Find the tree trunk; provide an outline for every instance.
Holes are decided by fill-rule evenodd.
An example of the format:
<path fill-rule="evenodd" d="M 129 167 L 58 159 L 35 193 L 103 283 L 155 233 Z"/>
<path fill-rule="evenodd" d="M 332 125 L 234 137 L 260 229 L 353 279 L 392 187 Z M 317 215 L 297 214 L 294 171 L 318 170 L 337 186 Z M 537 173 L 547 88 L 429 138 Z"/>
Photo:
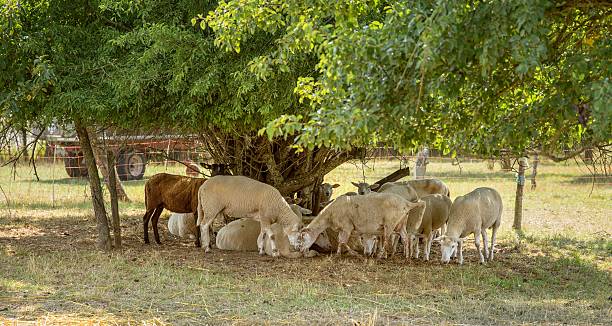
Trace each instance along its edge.
<path fill-rule="evenodd" d="M 105 182 L 107 189 L 110 192 L 111 187 L 109 175 L 109 167 L 105 152 L 106 152 L 106 147 L 101 144 L 96 134 L 91 140 L 92 145 L 95 156 L 96 161 Z M 122 184 L 118 178 L 116 178 L 114 186 L 116 190 L 118 200 L 125 202 L 131 202 L 125 191 Z M 117 176 L 115 164 L 112 165 L 115 174 Z"/>
<path fill-rule="evenodd" d="M 397 181 L 402 178 L 407 176 L 410 175 L 410 168 L 408 167 L 404 167 L 406 168 L 401 168 L 389 175 L 381 179 L 374 183 L 375 184 L 382 185 L 389 182 L 393 182 Z"/>
<path fill-rule="evenodd" d="M 535 190 L 537 186 L 536 180 L 537 170 L 539 162 L 539 155 L 537 154 L 535 154 L 532 163 L 532 171 L 530 179 L 531 181 L 531 190 Z"/>
<path fill-rule="evenodd" d="M 527 159 L 523 157 L 518 160 L 519 168 L 518 166 L 517 184 L 515 202 L 515 209 L 514 216 L 513 229 L 514 229 L 520 232 L 522 229 L 522 208 L 523 196 L 525 181 L 525 170 L 528 166 Z"/>
<path fill-rule="evenodd" d="M 111 203 L 111 207 L 112 221 L 113 230 L 114 244 L 116 249 L 120 249 L 122 247 L 121 230 L 120 220 L 119 213 L 118 202 L 116 182 L 117 176 L 115 168 L 109 169 L 109 180 L 108 184 Z M 113 152 L 109 152 L 107 156 L 107 166 L 115 166 L 115 160 Z"/>
<path fill-rule="evenodd" d="M 23 148 L 22 150 L 23 156 L 23 158 L 22 156 L 24 162 L 28 162 L 29 161 L 29 157 L 27 151 L 27 133 L 26 129 L 21 129 L 21 140 Z"/>
<path fill-rule="evenodd" d="M 92 200 L 94 212 L 97 222 L 98 240 L 97 245 L 100 250 L 111 250 L 111 243 L 108 223 L 100 181 L 89 134 L 86 128 L 79 120 L 75 120 L 75 127 L 84 156 L 85 161 L 87 165 L 89 182 L 91 190 Z"/>

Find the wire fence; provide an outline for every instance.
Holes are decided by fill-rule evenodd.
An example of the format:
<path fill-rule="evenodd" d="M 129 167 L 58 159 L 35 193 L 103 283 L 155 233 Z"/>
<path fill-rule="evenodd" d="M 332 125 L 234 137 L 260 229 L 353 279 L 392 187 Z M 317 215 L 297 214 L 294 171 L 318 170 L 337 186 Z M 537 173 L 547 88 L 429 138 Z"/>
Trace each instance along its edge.
<path fill-rule="evenodd" d="M 79 146 L 60 145 L 54 144 L 42 155 L 37 156 L 35 161 L 37 177 L 34 173 L 34 167 L 26 163 L 18 163 L 14 169 L 5 165 L 0 172 L 0 191 L 5 201 L 0 200 L 0 205 L 10 206 L 11 202 L 34 207 L 56 207 L 80 205 L 90 203 L 90 192 L 85 163 Z M 117 169 L 123 180 L 124 187 L 129 197 L 142 200 L 142 188 L 146 179 L 154 174 L 162 172 L 184 175 L 194 175 L 195 168 L 210 175 L 208 170 L 197 164 L 211 159 L 208 153 L 171 141 L 139 142 L 128 150 L 123 149 L 118 145 L 108 145 L 107 150 L 117 153 Z M 474 182 L 481 181 L 514 183 L 516 176 L 510 170 L 500 168 L 499 162 L 484 159 L 439 157 L 428 157 L 427 171 L 424 178 L 434 177 L 449 182 Z M 355 160 L 346 163 L 330 174 L 331 178 L 338 179 L 341 174 L 343 179 L 375 181 L 384 177 L 400 168 L 408 166 L 412 169 L 419 158 L 417 155 L 398 155 L 393 150 L 377 149 L 373 155 L 364 160 Z M 545 160 L 539 166 L 538 181 L 553 180 L 557 184 L 564 184 L 588 187 L 609 187 L 612 183 L 612 176 L 594 175 L 585 165 L 578 162 L 552 163 Z M 552 166 L 559 171 L 550 172 L 548 166 Z M 530 177 L 530 169 L 525 176 Z"/>

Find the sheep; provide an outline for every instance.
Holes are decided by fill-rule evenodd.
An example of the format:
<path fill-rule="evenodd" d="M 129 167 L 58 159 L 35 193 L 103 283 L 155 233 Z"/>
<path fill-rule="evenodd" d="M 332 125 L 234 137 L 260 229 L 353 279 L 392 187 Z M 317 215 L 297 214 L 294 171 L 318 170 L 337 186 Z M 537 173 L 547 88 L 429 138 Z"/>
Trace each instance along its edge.
<path fill-rule="evenodd" d="M 448 263 L 452 254 L 458 251 L 459 257 L 459 264 L 463 264 L 463 242 L 469 235 L 473 233 L 475 238 L 475 245 L 479 255 L 480 263 L 484 263 L 486 258 L 492 261 L 497 231 L 500 225 L 503 208 L 501 197 L 497 191 L 491 188 L 483 187 L 474 190 L 466 195 L 457 197 L 451 206 L 446 233 L 442 236 L 434 239 L 441 242 L 442 262 Z M 490 255 L 487 246 L 487 238 L 486 229 L 492 228 L 491 246 Z M 485 251 L 484 258 L 481 251 L 480 244 L 480 237 L 482 234 Z"/>
<path fill-rule="evenodd" d="M 146 211 L 143 218 L 144 243 L 149 244 L 148 227 L 149 220 L 151 221 L 156 243 L 161 244 L 158 228 L 158 221 L 161 214 L 164 209 L 177 213 L 196 213 L 198 205 L 198 191 L 200 187 L 207 179 L 201 178 L 194 178 L 164 173 L 160 173 L 151 177 L 145 184 L 145 201 Z M 196 246 L 200 247 L 200 237 L 196 236 L 195 242 Z"/>
<path fill-rule="evenodd" d="M 357 194 L 362 195 L 368 194 L 369 193 L 378 188 L 380 186 L 377 184 L 369 185 L 368 183 L 362 182 L 357 183 L 355 182 L 351 182 L 354 186 L 358 188 Z"/>
<path fill-rule="evenodd" d="M 205 251 L 210 251 L 210 241 L 209 230 L 211 225 L 217 216 L 223 214 L 252 218 L 259 221 L 261 225 L 261 230 L 257 240 L 258 248 L 261 255 L 265 254 L 264 247 L 265 236 L 269 236 L 273 257 L 278 257 L 279 253 L 274 233 L 270 226 L 275 223 L 280 223 L 292 246 L 296 247 L 299 230 L 302 225 L 302 221 L 293 211 L 277 189 L 267 184 L 242 176 L 214 176 L 203 183 L 198 192 L 198 215 L 197 224 L 200 228 Z"/>
<path fill-rule="evenodd" d="M 414 254 L 413 250 L 417 241 L 416 236 L 419 227 L 421 223 L 422 216 L 424 209 L 419 208 L 410 212 L 406 222 L 406 229 L 408 234 L 410 235 L 408 239 L 408 244 L 409 251 L 404 253 L 408 257 L 412 257 Z M 410 185 L 390 182 L 384 184 L 379 188 L 378 193 L 394 193 L 409 201 L 414 202 L 419 200 L 417 193 Z M 395 233 L 392 237 L 392 255 L 395 255 L 398 238 Z"/>
<path fill-rule="evenodd" d="M 195 222 L 194 213 L 172 213 L 169 218 L 168 223 L 168 229 L 170 233 L 176 236 L 183 238 L 187 237 L 194 240 L 197 233 Z"/>
<path fill-rule="evenodd" d="M 252 219 L 244 218 L 232 222 L 220 229 L 217 235 L 216 242 L 217 248 L 224 250 L 245 251 L 254 251 L 258 250 L 257 243 L 257 238 L 261 230 L 260 223 Z M 273 223 L 271 227 L 277 240 L 277 245 L 281 256 L 289 258 L 297 258 L 303 256 L 301 252 L 296 252 L 291 250 L 288 238 L 283 232 L 282 227 L 279 223 Z M 293 211 L 301 218 L 303 214 L 310 214 L 311 211 L 294 204 L 290 204 Z M 328 239 L 325 239 L 322 233 L 315 243 L 324 248 L 332 249 Z M 267 255 L 272 255 L 272 251 L 270 238 L 265 239 L 264 249 Z M 315 251 L 310 251 L 304 255 L 310 257 L 317 255 Z"/>
<path fill-rule="evenodd" d="M 431 195 L 428 195 L 421 198 L 425 203 L 425 208 L 424 210 L 421 224 L 417 232 L 422 235 L 424 239 L 424 259 L 428 262 L 431 250 L 431 245 L 434 237 L 434 233 L 433 231 L 439 228 L 447 222 L 452 202 L 449 197 L 439 194 L 435 194 Z M 416 251 L 415 249 L 416 257 L 414 258 L 419 258 L 419 254 L 418 241 L 416 241 Z"/>
<path fill-rule="evenodd" d="M 442 181 L 438 179 L 431 178 L 429 179 L 422 179 L 410 180 L 394 182 L 394 183 L 399 184 L 407 184 L 411 186 L 417 193 L 419 197 L 422 197 L 431 194 L 441 194 L 450 197 L 450 191 L 447 185 Z"/>
<path fill-rule="evenodd" d="M 384 258 L 386 254 L 385 248 L 392 232 L 399 232 L 404 242 L 408 244 L 405 225 L 408 214 L 412 209 L 424 206 L 424 202 L 410 202 L 395 194 L 389 193 L 372 193 L 364 196 L 340 196 L 320 213 L 307 227 L 303 228 L 299 234 L 298 241 L 300 249 L 304 252 L 309 249 L 319 234 L 329 228 L 339 232 L 337 254 L 341 254 L 344 247 L 352 255 L 358 254 L 346 244 L 354 230 L 357 234 L 383 234 L 383 239 L 379 254 L 379 258 Z"/>

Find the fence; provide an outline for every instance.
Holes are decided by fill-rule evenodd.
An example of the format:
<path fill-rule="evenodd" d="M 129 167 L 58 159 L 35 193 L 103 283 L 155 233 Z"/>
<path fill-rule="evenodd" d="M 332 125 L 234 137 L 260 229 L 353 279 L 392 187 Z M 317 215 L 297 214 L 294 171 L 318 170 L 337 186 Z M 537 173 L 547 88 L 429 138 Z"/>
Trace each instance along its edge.
<path fill-rule="evenodd" d="M 82 173 L 77 174 L 70 171 L 82 171 L 84 166 L 82 156 L 78 155 L 79 146 L 50 145 L 50 149 L 36 159 L 36 171 L 40 181 L 34 176 L 34 167 L 25 163 L 17 163 L 15 170 L 7 166 L 2 167 L 0 173 L 0 190 L 3 194 L 0 198 L 0 206 L 20 202 L 24 205 L 35 207 L 68 207 L 90 204 L 89 183 Z M 139 163 L 142 168 L 142 178 L 128 178 L 123 181 L 128 196 L 138 202 L 142 201 L 142 189 L 145 179 L 156 173 L 164 172 L 187 175 L 187 167 L 183 164 L 190 161 L 199 162 L 208 158 L 207 152 L 190 149 L 180 149 L 167 142 L 142 142 L 138 144 L 140 151 L 133 151 L 129 153 L 141 154 L 146 158 L 142 161 L 131 160 L 119 162 L 118 170 L 137 170 Z M 500 162 L 491 170 L 490 161 L 472 158 L 430 157 L 426 177 L 436 177 L 451 183 L 472 182 L 502 182 L 511 185 L 515 183 L 515 174 L 498 168 Z M 375 155 L 365 160 L 356 160 L 347 163 L 326 177 L 342 182 L 344 179 L 373 181 L 378 180 L 401 167 L 413 166 L 418 156 L 410 155 L 400 156 L 392 150 L 377 149 Z M 612 186 L 612 176 L 592 175 L 585 165 L 571 161 L 555 164 L 545 161 L 540 164 L 539 181 L 548 179 L 561 184 L 572 184 L 589 188 L 594 184 L 598 186 Z M 547 173 L 548 165 L 564 171 L 557 173 Z M 527 178 L 531 171 L 527 170 Z"/>

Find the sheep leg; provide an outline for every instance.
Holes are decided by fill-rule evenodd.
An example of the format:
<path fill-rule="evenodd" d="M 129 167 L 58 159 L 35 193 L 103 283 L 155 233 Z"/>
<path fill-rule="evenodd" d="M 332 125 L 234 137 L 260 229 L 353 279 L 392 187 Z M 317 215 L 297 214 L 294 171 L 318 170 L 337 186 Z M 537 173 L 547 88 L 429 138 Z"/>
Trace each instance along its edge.
<path fill-rule="evenodd" d="M 149 238 L 148 231 L 148 227 L 149 221 L 153 213 L 155 212 L 156 208 L 152 208 L 154 209 L 147 210 L 143 217 L 143 228 L 144 230 L 143 237 L 145 245 L 150 243 Z"/>
<path fill-rule="evenodd" d="M 419 257 L 420 249 L 419 242 L 420 244 L 420 240 L 418 237 L 415 242 L 415 254 L 414 258 L 418 259 Z"/>
<path fill-rule="evenodd" d="M 456 255 L 458 251 L 458 261 L 460 265 L 463 264 L 463 242 L 461 241 L 459 241 L 457 249 L 456 249 L 455 253 Z"/>
<path fill-rule="evenodd" d="M 401 228 L 399 232 L 400 237 L 404 245 L 404 254 L 406 259 L 410 258 L 409 257 L 409 251 L 408 247 L 409 241 L 409 237 L 405 228 Z"/>
<path fill-rule="evenodd" d="M 494 247 L 496 239 L 496 235 L 498 228 L 498 226 L 494 226 L 492 232 L 491 243 L 489 259 L 491 261 L 493 260 L 494 252 Z"/>
<path fill-rule="evenodd" d="M 475 237 L 474 238 L 475 242 L 475 246 L 479 256 L 480 263 L 484 263 L 484 257 L 481 249 L 480 242 L 481 233 L 482 232 L 478 231 L 474 233 Z"/>
<path fill-rule="evenodd" d="M 431 246 L 433 239 L 434 234 L 435 233 L 431 232 L 427 234 L 423 234 L 425 235 L 424 240 L 425 240 L 424 247 L 424 259 L 425 261 L 429 261 L 430 256 Z"/>
<path fill-rule="evenodd" d="M 266 232 L 265 232 L 262 227 L 261 229 L 257 239 L 257 243 L 259 254 L 260 255 L 265 255 L 265 238 Z"/>
<path fill-rule="evenodd" d="M 156 209 L 152 216 L 152 224 L 154 235 L 155 240 L 157 244 L 161 244 L 158 228 L 158 224 L 159 218 L 163 210 L 163 206 L 159 205 Z"/>
<path fill-rule="evenodd" d="M 359 255 L 358 253 L 348 246 L 348 240 L 350 236 L 352 229 L 347 231 L 343 230 L 338 233 L 338 247 L 337 254 L 341 256 L 342 252 L 343 247 L 345 247 L 350 255 Z"/>
<path fill-rule="evenodd" d="M 381 249 L 378 254 L 377 258 L 382 259 L 386 259 L 387 257 L 387 248 L 391 241 L 392 231 L 389 227 L 385 225 L 383 232 Z M 406 229 L 401 229 L 404 230 Z"/>
<path fill-rule="evenodd" d="M 397 246 L 399 242 L 399 238 L 395 234 L 391 236 L 391 242 L 392 240 L 391 249 L 391 256 L 394 256 L 397 250 Z"/>
<path fill-rule="evenodd" d="M 482 229 L 481 232 L 483 242 L 484 256 L 485 260 L 488 260 L 489 258 L 489 253 L 487 236 L 486 229 Z"/>

